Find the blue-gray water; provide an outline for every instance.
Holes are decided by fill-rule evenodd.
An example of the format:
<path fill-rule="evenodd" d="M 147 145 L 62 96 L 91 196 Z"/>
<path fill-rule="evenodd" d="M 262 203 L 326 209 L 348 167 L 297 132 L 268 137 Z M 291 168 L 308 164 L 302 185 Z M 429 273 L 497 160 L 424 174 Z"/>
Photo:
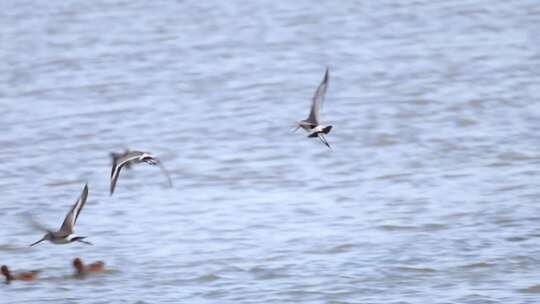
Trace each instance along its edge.
<path fill-rule="evenodd" d="M 540 293 L 540 167 L 540 8 L 535 0 L 511 1 L 108 1 L 1 1 L 0 6 L 0 262 L 16 270 L 43 269 L 40 281 L 0 286 L 0 302 L 11 303 L 511 303 L 537 303 Z M 27 245 L 41 237 L 23 217 L 29 211 L 41 221 L 56 229 L 87 181 L 90 187 L 89 199 L 75 229 L 95 245 L 73 244 L 62 246 L 44 243 L 30 249 Z M 125 147 L 151 151 L 160 156 L 172 173 L 175 188 L 168 189 L 158 169 L 144 164 L 122 174 L 114 196 L 109 198 L 110 151 L 122 151 Z M 301 132 L 291 133 L 292 123 L 307 116 L 310 100 L 328 65 L 331 76 L 322 119 L 335 126 L 328 138 L 332 151 Z M 104 260 L 111 271 L 82 280 L 71 279 L 71 260 L 78 255 L 85 261 Z"/>

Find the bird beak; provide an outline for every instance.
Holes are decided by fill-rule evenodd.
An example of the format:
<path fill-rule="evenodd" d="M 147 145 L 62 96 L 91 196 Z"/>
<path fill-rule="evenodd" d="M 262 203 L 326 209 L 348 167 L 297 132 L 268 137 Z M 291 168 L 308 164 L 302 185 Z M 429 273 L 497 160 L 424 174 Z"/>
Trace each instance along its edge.
<path fill-rule="evenodd" d="M 30 247 L 31 247 L 45 240 L 45 237 L 36 242 L 30 245 Z"/>

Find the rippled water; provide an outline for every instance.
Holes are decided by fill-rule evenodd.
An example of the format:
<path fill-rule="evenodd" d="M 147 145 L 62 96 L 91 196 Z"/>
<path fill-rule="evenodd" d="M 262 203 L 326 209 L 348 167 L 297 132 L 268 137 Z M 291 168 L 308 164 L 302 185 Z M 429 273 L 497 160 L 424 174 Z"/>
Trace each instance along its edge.
<path fill-rule="evenodd" d="M 538 180 L 540 159 L 540 10 L 537 1 L 417 1 L 224 1 L 1 1 L 0 6 L 0 197 L 0 262 L 16 270 L 43 269 L 40 281 L 0 286 L 0 297 L 12 303 L 314 303 L 535 303 L 540 295 L 540 213 Z M 96 245 L 75 244 L 60 246 L 47 243 L 27 248 L 42 235 L 25 221 L 27 211 L 52 227 L 57 227 L 87 181 L 90 186 L 89 201 L 80 216 L 76 231 Z M 322 116 L 335 127 L 328 137 L 332 150 L 289 129 L 295 121 L 306 117 L 311 97 L 327 66 L 331 68 L 330 84 Z M 109 198 L 110 153 L 127 147 L 155 152 L 172 172 L 175 187 L 170 190 L 156 168 L 142 165 L 122 174 L 115 195 Z M 71 260 L 78 255 L 85 261 L 105 260 L 110 272 L 78 280 L 72 278 Z"/>

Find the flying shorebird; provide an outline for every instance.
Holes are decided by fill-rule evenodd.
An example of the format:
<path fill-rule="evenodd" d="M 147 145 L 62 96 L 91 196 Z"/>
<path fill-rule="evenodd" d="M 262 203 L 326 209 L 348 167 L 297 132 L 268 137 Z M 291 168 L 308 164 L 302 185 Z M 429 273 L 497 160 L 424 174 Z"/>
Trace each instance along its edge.
<path fill-rule="evenodd" d="M 74 232 L 74 227 L 80 213 L 86 202 L 88 195 L 88 185 L 86 184 L 80 196 L 69 212 L 67 214 L 62 225 L 58 231 L 52 231 L 43 227 L 36 223 L 34 223 L 38 228 L 47 232 L 43 238 L 29 246 L 33 246 L 45 240 L 47 240 L 55 244 L 65 244 L 77 241 L 90 245 L 92 245 L 91 243 L 83 240 L 86 236 L 77 236 Z"/>
<path fill-rule="evenodd" d="M 121 169 L 129 163 L 137 164 L 138 163 L 144 162 L 151 165 L 157 165 L 165 176 L 167 177 L 169 186 L 172 187 L 172 182 L 169 174 L 165 168 L 159 160 L 153 155 L 147 152 L 137 151 L 130 151 L 122 156 L 118 158 L 114 159 L 111 174 L 110 195 L 112 195 L 114 191 Z"/>
<path fill-rule="evenodd" d="M 311 109 L 308 118 L 297 123 L 295 131 L 301 128 L 308 132 L 308 137 L 313 138 L 319 138 L 321 142 L 329 148 L 331 148 L 327 141 L 324 135 L 329 133 L 332 129 L 332 125 L 324 126 L 320 124 L 320 110 L 322 106 L 325 96 L 327 90 L 329 77 L 329 69 L 327 68 L 323 79 L 316 91 L 313 97 Z"/>

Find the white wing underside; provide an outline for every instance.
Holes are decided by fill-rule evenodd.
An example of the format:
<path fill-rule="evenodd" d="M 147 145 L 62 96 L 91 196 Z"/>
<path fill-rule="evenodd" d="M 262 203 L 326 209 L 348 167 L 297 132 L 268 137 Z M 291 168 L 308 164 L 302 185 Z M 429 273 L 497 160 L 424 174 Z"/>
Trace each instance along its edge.
<path fill-rule="evenodd" d="M 75 225 L 79 215 L 86 202 L 88 195 L 88 185 L 85 186 L 80 196 L 72 208 L 67 214 L 58 232 L 66 234 L 72 234 L 74 230 Z"/>
<path fill-rule="evenodd" d="M 114 191 L 120 172 L 122 167 L 126 165 L 127 163 L 140 159 L 141 155 L 143 155 L 143 152 L 133 151 L 118 159 L 116 163 L 114 163 L 112 169 L 111 174 L 111 178 L 110 193 L 112 194 Z"/>

